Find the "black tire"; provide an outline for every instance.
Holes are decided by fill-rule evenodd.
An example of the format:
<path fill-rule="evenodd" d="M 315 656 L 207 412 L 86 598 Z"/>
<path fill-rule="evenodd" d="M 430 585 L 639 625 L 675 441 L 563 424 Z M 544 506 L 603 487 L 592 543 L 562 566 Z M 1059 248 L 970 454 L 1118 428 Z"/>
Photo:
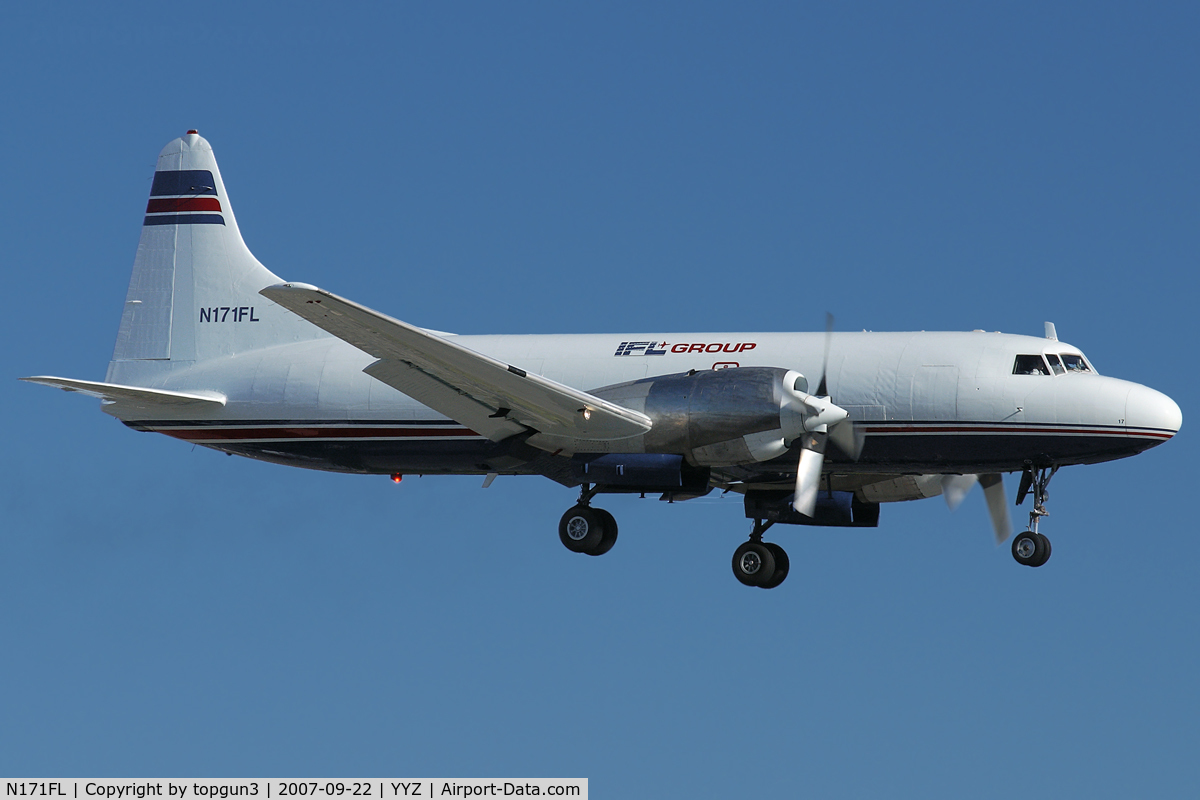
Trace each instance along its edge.
<path fill-rule="evenodd" d="M 767 548 L 771 551 L 775 562 L 773 575 L 770 581 L 761 585 L 761 588 L 768 589 L 775 588 L 784 582 L 788 574 L 790 566 L 789 559 L 785 551 L 780 545 L 773 543 L 764 543 Z"/>
<path fill-rule="evenodd" d="M 1020 564 L 1027 566 L 1038 566 L 1037 560 L 1046 549 L 1038 535 L 1029 530 L 1018 535 L 1013 541 L 1012 552 L 1014 559 Z"/>
<path fill-rule="evenodd" d="M 588 555 L 597 556 L 607 553 L 615 544 L 617 540 L 618 530 L 618 526 L 614 516 L 607 510 L 596 508 L 591 509 L 601 517 L 603 533 L 601 540 L 594 550 L 585 551 Z"/>
<path fill-rule="evenodd" d="M 773 579 L 775 571 L 775 561 L 773 553 L 766 545 L 758 542 L 749 541 L 744 543 L 736 549 L 732 561 L 733 572 L 738 581 L 747 586 L 763 586 L 767 584 Z"/>
<path fill-rule="evenodd" d="M 1045 535 L 1038 533 L 1040 547 L 1036 562 L 1032 566 L 1039 567 L 1045 564 L 1051 556 L 1052 548 L 1050 541 Z"/>
<path fill-rule="evenodd" d="M 593 551 L 601 544 L 604 534 L 604 526 L 602 518 L 595 510 L 583 505 L 577 505 L 566 512 L 561 518 L 559 527 L 560 539 L 565 547 L 573 552 L 586 553 Z"/>

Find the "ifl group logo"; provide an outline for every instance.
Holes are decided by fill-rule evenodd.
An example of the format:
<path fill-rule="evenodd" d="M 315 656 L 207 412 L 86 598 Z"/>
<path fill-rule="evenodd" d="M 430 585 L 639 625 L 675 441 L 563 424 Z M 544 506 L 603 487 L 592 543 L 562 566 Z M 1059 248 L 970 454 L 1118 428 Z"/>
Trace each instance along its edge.
<path fill-rule="evenodd" d="M 738 353 L 747 351 L 755 348 L 757 344 L 753 342 L 743 343 L 716 342 L 706 343 L 678 343 L 672 344 L 667 342 L 628 341 L 619 343 L 614 356 L 663 356 L 669 353 L 677 354 L 692 353 Z"/>

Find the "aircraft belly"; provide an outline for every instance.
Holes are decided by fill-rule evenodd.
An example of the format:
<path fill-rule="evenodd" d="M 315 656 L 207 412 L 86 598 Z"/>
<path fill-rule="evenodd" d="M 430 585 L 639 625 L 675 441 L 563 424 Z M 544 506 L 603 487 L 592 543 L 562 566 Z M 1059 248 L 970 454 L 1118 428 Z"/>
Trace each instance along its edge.
<path fill-rule="evenodd" d="M 485 438 L 463 441 L 423 441 L 398 443 L 391 441 L 290 441 L 207 444 L 216 449 L 252 458 L 309 469 L 370 474 L 486 474 L 490 472 L 502 472 L 506 474 L 538 474 L 538 470 L 527 467 L 528 462 L 512 459 L 499 447 Z"/>
<path fill-rule="evenodd" d="M 866 424 L 867 435 L 861 458 L 857 463 L 846 461 L 836 452 L 827 457 L 827 469 L 848 472 L 894 472 L 898 471 L 979 473 L 1023 470 L 1028 463 L 1080 464 L 1101 462 L 1133 455 L 1160 443 L 1165 438 L 1154 434 L 1134 434 L 1123 428 L 1102 426 L 971 423 L 953 421 L 941 423 L 920 423 Z"/>

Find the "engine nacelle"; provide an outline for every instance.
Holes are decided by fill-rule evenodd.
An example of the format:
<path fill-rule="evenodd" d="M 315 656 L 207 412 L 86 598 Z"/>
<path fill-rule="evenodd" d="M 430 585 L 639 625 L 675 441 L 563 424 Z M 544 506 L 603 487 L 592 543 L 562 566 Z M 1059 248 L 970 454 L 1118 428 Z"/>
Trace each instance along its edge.
<path fill-rule="evenodd" d="M 592 484 L 601 492 L 663 493 L 669 497 L 694 497 L 706 495 L 711 489 L 709 468 L 689 465 L 680 454 L 615 453 L 609 454 L 576 455 L 571 462 L 576 482 Z"/>
<path fill-rule="evenodd" d="M 744 500 L 746 518 L 786 524 L 837 527 L 877 527 L 880 514 L 880 504 L 859 500 L 853 492 L 823 490 L 819 493 L 813 515 L 807 516 L 799 513 L 792 507 L 793 493 L 785 490 L 756 490 L 746 492 Z"/>
<path fill-rule="evenodd" d="M 647 415 L 653 422 L 652 429 L 639 438 L 642 452 L 682 454 L 691 463 L 698 466 L 717 466 L 763 462 L 784 455 L 791 443 L 803 434 L 805 413 L 812 414 L 796 395 L 807 391 L 807 381 L 800 373 L 780 368 L 747 367 L 684 373 L 653 377 L 593 390 L 593 394 Z"/>

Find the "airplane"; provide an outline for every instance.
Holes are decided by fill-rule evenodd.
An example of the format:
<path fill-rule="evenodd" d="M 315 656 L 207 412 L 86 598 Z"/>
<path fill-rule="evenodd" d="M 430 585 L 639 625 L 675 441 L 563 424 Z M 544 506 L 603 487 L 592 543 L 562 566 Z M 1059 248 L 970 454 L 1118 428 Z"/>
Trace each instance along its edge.
<path fill-rule="evenodd" d="M 1051 322 L 1041 337 L 982 332 L 837 332 L 791 333 L 631 333 L 575 335 L 455 335 L 414 326 L 310 284 L 284 281 L 258 262 L 242 239 L 212 148 L 194 129 L 167 144 L 159 156 L 112 359 L 103 382 L 44 376 L 21 379 L 102 399 L 102 410 L 135 430 L 155 432 L 227 453 L 296 467 L 373 475 L 448 474 L 485 476 L 485 488 L 499 475 L 542 475 L 580 493 L 559 521 L 559 540 L 571 551 L 598 557 L 617 542 L 617 520 L 591 501 L 601 493 L 658 494 L 667 501 L 685 501 L 717 491 L 742 493 L 752 533 L 733 553 L 733 575 L 745 586 L 774 589 L 788 576 L 787 551 L 762 537 L 774 524 L 877 527 L 882 504 L 943 495 L 953 509 L 976 483 L 982 486 L 998 544 L 1012 536 L 1003 474 L 1021 473 L 1016 506 L 1032 494 L 1029 528 L 1012 539 L 1012 555 L 1019 564 L 1038 568 L 1051 557 L 1051 541 L 1038 530 L 1052 477 L 1061 467 L 1130 457 L 1172 438 L 1182 425 L 1182 411 L 1169 397 L 1145 386 L 1100 374 L 1079 349 L 1059 340 Z"/>

